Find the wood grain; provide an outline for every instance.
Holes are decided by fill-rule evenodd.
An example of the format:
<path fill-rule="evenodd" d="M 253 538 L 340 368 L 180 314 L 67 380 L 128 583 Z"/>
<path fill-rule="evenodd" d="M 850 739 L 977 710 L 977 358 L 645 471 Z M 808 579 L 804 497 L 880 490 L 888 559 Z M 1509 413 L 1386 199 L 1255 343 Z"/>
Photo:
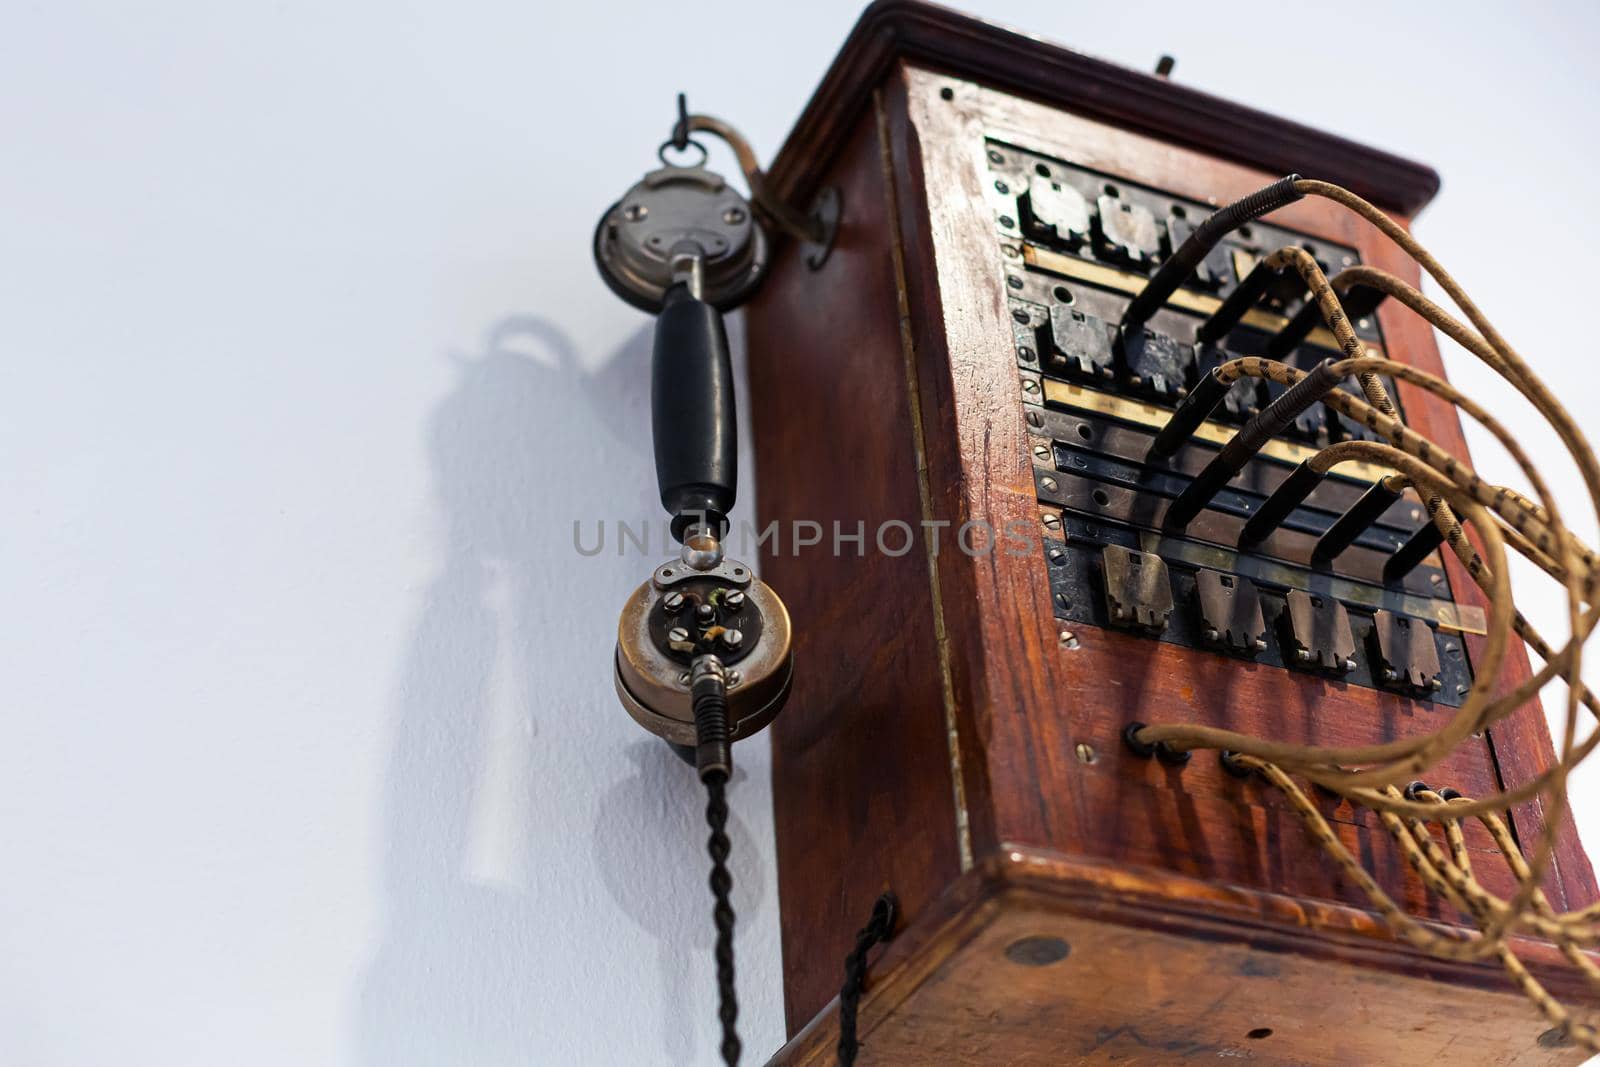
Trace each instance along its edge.
<path fill-rule="evenodd" d="M 928 915 L 880 953 L 860 1013 L 861 1064 L 1101 1064 L 1243 1059 L 1264 1064 L 1401 1064 L 1517 1065 L 1581 1063 L 1585 1053 L 1560 1043 L 1520 996 L 1508 990 L 1494 965 L 1444 964 L 1398 944 L 1365 912 L 1015 848 L 986 861 L 958 882 Z M 771 1060 L 775 1067 L 831 1064 L 838 1032 L 834 1003 Z M 1573 972 L 1561 966 L 1546 944 L 1518 941 L 1514 947 L 1533 972 L 1565 996 L 1577 995 Z"/>
<path fill-rule="evenodd" d="M 812 273 L 788 245 L 746 317 L 760 522 L 780 522 L 783 541 L 762 551 L 763 574 L 791 605 L 797 657 L 796 692 L 771 733 L 787 1009 L 791 1033 L 815 1017 L 839 987 L 843 956 L 879 891 L 895 890 L 915 943 L 956 922 L 964 946 L 1000 919 L 983 881 L 1012 854 L 1067 857 L 1032 869 L 1040 880 L 1088 866 L 1145 882 L 1157 913 L 1177 908 L 1210 931 L 1235 921 L 1210 892 L 1291 902 L 1300 931 L 1280 944 L 1335 970 L 1346 965 L 1447 982 L 1436 997 L 1416 982 L 1360 977 L 1358 999 L 1412 1004 L 1427 1031 L 1412 1048 L 1438 1051 L 1449 1035 L 1440 1012 L 1457 984 L 1482 991 L 1484 1020 L 1515 1019 L 1515 1059 L 1537 1017 L 1494 970 L 1423 962 L 1408 950 L 1340 947 L 1355 923 L 1365 946 L 1381 934 L 1362 897 L 1323 856 L 1278 794 L 1228 777 L 1206 753 L 1181 771 L 1130 755 L 1119 738 L 1129 720 L 1202 722 L 1296 742 L 1364 745 L 1439 727 L 1448 708 L 1087 626 L 1074 626 L 1071 647 L 1059 640 L 1042 553 L 966 555 L 952 548 L 952 532 L 976 521 L 996 530 L 1040 521 L 994 222 L 982 193 L 985 134 L 1196 200 L 1226 201 L 1260 187 L 1286 167 L 1264 134 L 1198 151 L 1157 119 L 1194 103 L 1174 88 L 1141 87 L 1121 103 L 1083 101 L 1069 88 L 1031 100 L 1004 90 L 1019 44 L 980 24 L 899 2 L 873 7 L 825 82 L 774 168 L 774 182 L 791 191 L 826 182 L 844 190 L 844 225 L 829 263 Z M 1428 777 L 1476 796 L 1532 778 L 1554 760 L 1539 706 L 1535 702 L 1453 754 Z M 1316 795 L 1338 835 L 1388 890 L 1421 916 L 1455 918 L 1424 891 L 1371 813 Z M 926 1019 L 968 1019 L 951 1006 L 990 975 L 1011 982 L 988 944 L 940 986 L 935 964 L 890 952 L 886 984 L 929 999 Z M 1361 250 L 1362 259 L 1414 279 L 1416 269 L 1363 221 L 1327 202 L 1303 199 L 1271 221 Z M 1168 952 L 1198 975 L 1208 934 L 1183 926 L 1176 943 L 1060 927 L 1131 970 L 1161 968 Z M 1567 816 L 1545 887 L 1559 907 L 1597 899 L 1593 875 Z M 1431 330 L 1391 302 L 1379 312 L 1391 354 L 1441 374 Z M 1459 456 L 1467 454 L 1454 410 L 1419 390 L 1400 387 L 1409 422 Z M 1427 170 L 1398 162 L 1368 172 L 1366 190 L 1382 203 L 1421 205 Z M 827 542 L 796 554 L 788 534 L 795 520 L 866 528 L 865 554 L 836 556 Z M 943 552 L 925 536 L 903 555 L 875 551 L 872 531 L 885 522 L 943 524 Z M 1324 177 L 1347 141 L 1310 134 L 1283 149 L 1306 153 L 1299 170 Z M 1476 826 L 1468 829 L 1483 881 L 1506 894 L 1512 880 Z M 924 1021 L 904 1049 L 966 1049 L 962 1033 Z M 1071 1018 L 1060 1005 L 1017 1024 L 1051 1036 Z M 1516 810 L 1513 826 L 1525 843 L 1541 830 L 1538 805 Z M 1484 602 L 1450 558 L 1448 580 L 1463 601 Z M 1528 677 L 1527 657 L 1515 647 L 1501 684 Z M 1195 1048 L 1230 1049 L 1238 1034 L 1218 1029 Z M 1121 1039 L 1079 1053 L 1088 1057 L 1136 1052 Z M 1054 55 L 1040 70 L 1081 70 L 1082 57 Z M 1307 989 L 1336 978 L 1316 968 L 1294 973 Z M 1367 1056 L 1369 1035 L 1350 1034 L 1348 1052 Z M 1130 985 L 1129 1010 L 1156 986 Z M 1228 122 L 1257 121 L 1256 113 L 1236 108 Z M 1335 1011 L 1322 1025 L 1357 1025 Z"/>

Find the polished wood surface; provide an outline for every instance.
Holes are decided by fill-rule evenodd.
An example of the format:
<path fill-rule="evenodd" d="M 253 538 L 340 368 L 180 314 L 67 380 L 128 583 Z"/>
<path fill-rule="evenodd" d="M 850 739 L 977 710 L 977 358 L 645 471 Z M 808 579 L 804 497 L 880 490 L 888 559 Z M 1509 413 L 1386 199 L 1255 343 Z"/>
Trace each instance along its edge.
<path fill-rule="evenodd" d="M 1252 1063 L 1346 1067 L 1357 1064 L 1577 1064 L 1586 1056 L 1560 1039 L 1501 978 L 1496 965 L 1444 964 L 1397 943 L 1366 912 L 1016 848 L 1003 852 L 970 871 L 927 916 L 874 960 L 875 981 L 860 1011 L 861 1064 L 1053 1065 L 1247 1060 Z M 830 1004 L 770 1061 L 774 1065 L 832 1065 L 837 1038 L 837 1004 Z M 1578 995 L 1575 973 L 1559 964 L 1549 946 L 1520 941 L 1516 947 L 1536 974 L 1565 996 Z"/>
<path fill-rule="evenodd" d="M 974 520 L 996 530 L 1040 521 L 1002 281 L 1006 262 L 983 191 L 985 134 L 1189 197 L 1225 201 L 1265 185 L 1283 165 L 1270 147 L 1237 139 L 1211 153 L 1173 142 L 1157 113 L 1185 104 L 1187 90 L 1144 87 L 1119 103 L 1074 110 L 995 87 L 1007 51 L 932 55 L 933 22 L 963 41 L 998 39 L 932 7 L 895 3 L 873 7 L 831 72 L 774 169 L 774 182 L 792 190 L 832 183 L 843 189 L 843 228 L 825 268 L 811 273 L 790 245 L 746 316 L 760 523 L 779 520 L 783 541 L 762 553 L 763 574 L 792 607 L 797 665 L 795 696 L 771 732 L 787 1013 L 791 1033 L 808 1024 L 838 991 L 844 954 L 881 890 L 896 891 L 910 932 L 966 918 L 972 939 L 998 919 L 969 883 L 1009 855 L 1047 855 L 1151 878 L 1152 894 L 1192 883 L 1293 901 L 1302 931 L 1283 944 L 1298 954 L 1340 939 L 1348 909 L 1365 907 L 1275 792 L 1226 776 L 1209 753 L 1180 770 L 1130 756 L 1119 739 L 1128 720 L 1203 722 L 1295 741 L 1335 744 L 1383 741 L 1440 725 L 1447 708 L 1083 625 L 1064 643 L 1051 610 L 1043 553 L 967 555 L 953 549 L 951 532 Z M 1554 760 L 1541 711 L 1535 704 L 1458 750 L 1428 778 L 1479 795 L 1534 777 Z M 1455 984 L 1480 989 L 1486 1017 L 1536 1028 L 1538 1017 L 1492 969 L 1433 966 L 1441 994 L 1361 976 L 1362 997 L 1415 998 L 1416 1017 L 1434 1028 Z M 1325 816 L 1384 886 L 1420 915 L 1452 919 L 1420 886 L 1371 814 L 1318 795 Z M 1323 201 L 1301 200 L 1272 221 L 1359 249 L 1363 259 L 1415 280 L 1416 269 L 1360 220 Z M 1169 951 L 1200 968 L 1206 950 L 1073 927 L 1067 939 L 1090 940 L 1122 969 L 1158 968 Z M 1596 900 L 1594 877 L 1567 817 L 1546 889 L 1559 908 Z M 1392 303 L 1379 311 L 1390 353 L 1437 373 L 1441 367 L 1430 329 Z M 1453 409 L 1405 385 L 1401 397 L 1411 424 L 1460 456 L 1467 453 Z M 1398 164 L 1369 172 L 1363 189 L 1381 203 L 1421 205 L 1420 167 Z M 941 525 L 943 551 L 877 552 L 872 531 L 887 521 Z M 1322 956 L 1318 966 L 1414 974 L 1408 949 Z M 1016 978 L 985 949 L 967 956 L 949 990 Z M 1486 835 L 1470 830 L 1482 879 L 1502 894 L 1512 886 Z M 1306 132 L 1304 173 L 1315 176 L 1348 143 Z M 1059 1013 L 1019 1020 L 1049 1046 L 1070 1018 L 1068 997 Z M 866 529 L 865 555 L 832 552 L 832 522 Z M 823 544 L 795 551 L 788 533 L 796 519 L 820 523 Z M 1542 813 L 1531 804 L 1513 813 L 1524 843 L 1540 832 Z M 932 969 L 907 978 L 892 947 L 885 983 L 933 983 Z M 1483 602 L 1451 559 L 1449 579 L 1461 598 Z M 1520 646 L 1504 672 L 1507 687 L 1528 675 Z M 928 1018 L 953 1011 L 930 984 Z M 926 1048 L 964 1048 L 953 1030 Z M 1203 1040 L 1224 1048 L 1238 1036 L 1221 1030 Z M 1314 969 L 1295 981 L 1332 981 Z"/>

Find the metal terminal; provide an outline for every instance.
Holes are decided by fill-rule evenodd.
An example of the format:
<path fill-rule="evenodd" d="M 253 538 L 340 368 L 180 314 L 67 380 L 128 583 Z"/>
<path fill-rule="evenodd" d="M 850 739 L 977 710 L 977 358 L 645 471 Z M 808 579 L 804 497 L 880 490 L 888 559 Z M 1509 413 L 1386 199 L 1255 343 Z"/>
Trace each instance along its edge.
<path fill-rule="evenodd" d="M 1426 621 L 1395 614 L 1387 610 L 1380 610 L 1375 613 L 1370 652 L 1373 658 L 1374 676 L 1381 684 L 1413 693 L 1426 694 L 1439 689 L 1441 668 L 1433 631 Z"/>
<path fill-rule="evenodd" d="M 1340 377 L 1333 371 L 1334 361 L 1330 358 L 1319 363 L 1280 395 L 1239 430 L 1169 506 L 1163 523 L 1168 529 L 1181 530 L 1203 510 L 1221 488 L 1243 469 L 1271 438 L 1281 432 L 1303 411 L 1337 386 Z"/>
<path fill-rule="evenodd" d="M 1269 341 L 1266 351 L 1268 358 L 1282 359 L 1293 351 L 1324 320 L 1318 301 L 1308 300 L 1289 322 Z M 1340 295 L 1340 302 L 1350 320 L 1355 321 L 1372 314 L 1386 296 L 1379 290 L 1363 285 L 1355 285 Z"/>
<path fill-rule="evenodd" d="M 1377 522 L 1402 496 L 1401 490 L 1393 487 L 1387 478 L 1375 483 L 1345 512 L 1341 515 L 1319 540 L 1313 551 L 1311 562 L 1314 567 L 1326 566 L 1349 547 L 1364 532 Z"/>
<path fill-rule="evenodd" d="M 1356 648 L 1347 611 L 1340 601 L 1315 593 L 1292 589 L 1286 593 L 1287 608 L 1281 616 L 1286 662 L 1308 668 L 1339 674 L 1347 673 L 1355 667 L 1354 655 Z"/>
<path fill-rule="evenodd" d="M 681 546 L 680 557 L 685 564 L 697 571 L 706 571 L 715 567 L 722 561 L 723 555 L 722 545 L 715 531 L 710 526 L 703 524 L 694 524 L 687 529 Z"/>
<path fill-rule="evenodd" d="M 1202 636 L 1207 643 L 1239 654 L 1253 655 L 1266 649 L 1264 624 L 1259 595 L 1253 583 L 1249 579 L 1208 569 L 1196 571 L 1196 599 L 1201 621 Z"/>
<path fill-rule="evenodd" d="M 765 727 L 784 705 L 792 683 L 793 663 L 789 615 L 780 599 L 741 562 L 725 559 L 709 570 L 697 571 L 675 560 L 664 563 L 630 596 L 619 621 L 616 655 L 616 688 L 623 705 L 640 725 L 675 745 L 692 747 L 698 743 L 688 677 L 699 659 L 714 657 L 725 670 L 730 738 L 737 741 Z M 687 606 L 714 606 L 715 623 L 705 628 L 679 621 L 688 618 Z"/>
<path fill-rule="evenodd" d="M 1272 285 L 1287 275 L 1287 270 L 1270 268 L 1264 261 L 1258 261 L 1214 312 L 1196 329 L 1196 339 L 1201 342 L 1214 342 L 1227 335 L 1256 304 Z"/>
<path fill-rule="evenodd" d="M 1182 399 L 1166 423 L 1157 433 L 1151 443 L 1149 454 L 1156 458 L 1167 458 L 1174 454 L 1191 438 L 1195 431 L 1211 414 L 1229 391 L 1230 386 L 1223 382 L 1217 369 L 1213 368 L 1200 378 L 1194 389 Z"/>
<path fill-rule="evenodd" d="M 1418 566 L 1444 542 L 1443 534 L 1436 523 L 1429 521 L 1415 532 L 1385 563 L 1382 574 L 1384 584 L 1396 584 Z"/>
<path fill-rule="evenodd" d="M 1280 526 L 1289 516 L 1323 481 L 1324 474 L 1314 469 L 1309 459 L 1305 460 L 1277 487 L 1245 524 L 1241 532 L 1240 541 L 1241 546 L 1257 545 Z"/>
<path fill-rule="evenodd" d="M 1159 633 L 1165 630 L 1173 607 L 1173 598 L 1166 565 L 1159 556 L 1108 544 L 1101 550 L 1107 608 L 1114 625 Z"/>

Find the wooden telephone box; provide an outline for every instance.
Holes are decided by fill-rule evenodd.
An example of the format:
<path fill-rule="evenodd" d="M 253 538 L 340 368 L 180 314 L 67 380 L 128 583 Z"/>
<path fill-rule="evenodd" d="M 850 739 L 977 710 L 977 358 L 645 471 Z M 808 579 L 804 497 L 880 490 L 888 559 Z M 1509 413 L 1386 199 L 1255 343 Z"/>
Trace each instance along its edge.
<path fill-rule="evenodd" d="M 773 779 L 789 1042 L 775 1063 L 832 1063 L 841 962 L 878 894 L 892 888 L 903 911 L 898 935 L 874 961 L 860 1021 L 863 1064 L 1150 1062 L 1217 1057 L 1281 1063 L 1574 1063 L 1581 1059 L 1508 982 L 1497 963 L 1444 963 L 1399 943 L 1315 845 L 1279 795 L 1227 775 L 1210 752 L 1181 767 L 1135 756 L 1121 738 L 1130 720 L 1202 722 L 1312 743 L 1366 743 L 1406 735 L 1444 713 L 1481 643 L 1482 598 L 1453 558 L 1433 558 L 1398 587 L 1406 610 L 1434 613 L 1442 690 L 1424 699 L 1376 685 L 1376 662 L 1334 679 L 1288 666 L 1278 627 L 1253 660 L 1202 647 L 1178 633 L 1193 610 L 1182 584 L 1206 565 L 1212 545 L 1156 544 L 1127 509 L 1109 437 L 1150 432 L 1163 404 L 1052 372 L 1050 322 L 1126 300 L 1142 268 L 1139 230 L 1149 214 L 1168 243 L 1205 211 L 1292 172 L 1344 184 L 1404 220 L 1426 205 L 1439 183 L 1427 167 L 923 3 L 889 0 L 869 7 L 824 78 L 769 173 L 776 193 L 799 204 L 834 185 L 844 205 L 835 247 L 816 270 L 791 242 L 746 315 L 760 524 L 780 523 L 760 565 L 791 606 L 797 667 L 790 707 L 773 727 Z M 1177 583 L 1171 625 L 1159 640 L 1105 624 L 1099 561 L 1120 521 L 1164 558 Z M 1531 704 L 1439 767 L 1436 782 L 1478 796 L 1528 780 L 1554 761 L 1540 709 Z M 1417 269 L 1366 223 L 1326 202 L 1305 199 L 1269 217 L 1257 244 L 1293 238 L 1338 266 L 1358 259 L 1416 281 Z M 1317 797 L 1341 838 L 1412 911 L 1448 923 L 1370 813 Z M 1431 329 L 1391 301 L 1362 323 L 1374 347 L 1442 374 Z M 1545 889 L 1560 910 L 1596 900 L 1595 880 L 1567 823 Z M 1408 423 L 1465 456 L 1454 410 L 1403 383 L 1397 391 Z M 1247 237 L 1214 263 L 1213 287 L 1166 311 L 1174 329 L 1215 304 L 1251 252 Z M 1517 950 L 1556 996 L 1593 1004 L 1552 946 L 1519 941 Z M 1041 537 L 1028 552 L 967 552 L 954 542 L 963 527 L 1002 532 L 1018 523 Z M 1095 213 L 1088 232 L 1076 234 L 1036 180 L 1071 187 Z M 1281 560 L 1252 563 L 1264 592 L 1301 549 L 1287 542 Z M 822 545 L 796 550 L 788 538 L 795 521 L 821 524 Z M 1531 804 L 1513 813 L 1522 842 L 1534 840 L 1542 816 Z M 1361 637 L 1362 557 L 1351 564 L 1351 616 Z M 1054 573 L 1056 552 L 1088 569 L 1078 586 Z M 1480 876 L 1502 894 L 1511 880 L 1486 859 Z M 943 535 L 937 552 L 921 532 L 907 549 L 900 523 Z M 1519 643 L 1507 678 L 1529 672 Z"/>

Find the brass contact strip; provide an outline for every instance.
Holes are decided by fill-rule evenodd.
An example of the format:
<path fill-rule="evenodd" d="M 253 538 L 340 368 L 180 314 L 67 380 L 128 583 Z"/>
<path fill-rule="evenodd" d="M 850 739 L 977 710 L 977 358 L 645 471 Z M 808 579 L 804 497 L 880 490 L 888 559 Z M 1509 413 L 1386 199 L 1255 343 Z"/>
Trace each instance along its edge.
<path fill-rule="evenodd" d="M 1173 412 L 1142 402 L 1097 391 L 1077 384 L 1044 377 L 1042 381 L 1044 398 L 1047 403 L 1108 416 L 1153 429 L 1164 427 Z M 1295 466 L 1316 454 L 1317 448 L 1272 438 L 1262 448 L 1259 454 Z M 1335 476 L 1372 483 L 1391 473 L 1386 467 L 1363 462 L 1343 462 L 1331 473 Z M 1193 433 L 1194 438 L 1220 446 L 1232 438 L 1238 429 L 1209 420 L 1200 424 Z"/>
<path fill-rule="evenodd" d="M 1026 244 L 1022 247 L 1024 260 L 1029 265 L 1067 278 L 1134 295 L 1143 290 L 1149 279 L 1143 276 Z M 1209 316 L 1221 306 L 1223 300 L 1213 296 L 1179 288 L 1168 300 L 1168 306 Z M 1277 333 L 1290 321 L 1288 317 L 1254 307 L 1243 315 L 1242 324 L 1270 333 Z M 1332 333 L 1324 327 L 1317 327 L 1307 335 L 1306 342 L 1337 351 L 1341 348 Z M 1383 348 L 1376 343 L 1364 342 L 1371 355 L 1384 356 Z"/>

